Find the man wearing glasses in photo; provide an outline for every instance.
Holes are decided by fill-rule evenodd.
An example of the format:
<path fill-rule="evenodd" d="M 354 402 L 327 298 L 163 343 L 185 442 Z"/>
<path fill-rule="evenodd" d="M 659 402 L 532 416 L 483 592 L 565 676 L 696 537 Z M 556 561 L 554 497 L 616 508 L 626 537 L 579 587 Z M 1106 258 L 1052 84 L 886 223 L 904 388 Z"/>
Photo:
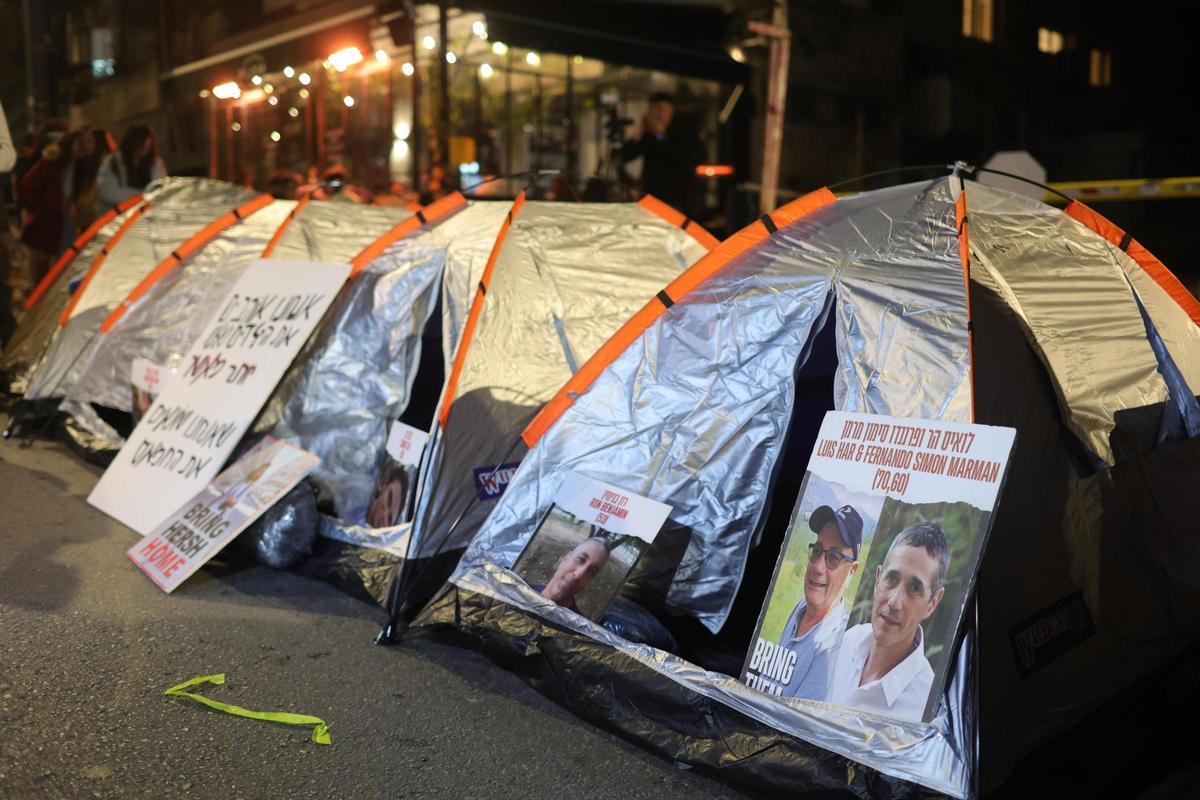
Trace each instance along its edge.
<path fill-rule="evenodd" d="M 830 506 L 819 506 L 809 518 L 809 527 L 818 537 L 809 545 L 807 566 L 804 574 L 803 597 L 796 606 L 784 627 L 779 646 L 796 654 L 796 662 L 791 678 L 781 691 L 782 696 L 818 700 L 825 699 L 830 670 L 835 662 L 840 641 L 848 621 L 848 613 L 844 606 L 843 596 L 850 577 L 857 571 L 859 553 L 862 540 L 863 521 L 857 510 L 848 504 L 834 511 Z"/>

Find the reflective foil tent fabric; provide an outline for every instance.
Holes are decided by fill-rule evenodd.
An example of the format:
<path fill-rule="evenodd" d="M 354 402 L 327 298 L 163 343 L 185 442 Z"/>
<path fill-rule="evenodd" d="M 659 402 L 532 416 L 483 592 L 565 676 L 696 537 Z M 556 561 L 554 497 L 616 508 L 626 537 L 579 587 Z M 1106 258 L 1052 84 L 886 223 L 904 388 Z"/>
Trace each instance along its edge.
<path fill-rule="evenodd" d="M 1200 304 L 1133 238 L 1079 203 L 1059 209 L 954 176 L 838 198 L 825 189 L 809 194 L 749 225 L 657 291 L 550 396 L 537 395 L 510 424 L 525 423 L 516 466 L 448 583 L 415 619 L 416 626 L 450 625 L 478 637 L 491 652 L 536 674 L 545 690 L 579 713 L 671 757 L 764 792 L 845 789 L 863 796 L 907 796 L 929 790 L 963 798 L 1002 781 L 1020 756 L 1080 720 L 1089 709 L 1180 651 L 1200 634 L 1200 549 L 1194 543 L 1200 495 L 1155 489 L 1200 477 Z M 695 661 L 622 638 L 541 598 L 509 571 L 567 475 L 575 472 L 671 505 L 670 520 L 622 592 L 670 624 L 698 621 L 716 642 L 747 642 L 755 619 L 735 613 L 742 605 L 757 614 L 769 579 L 745 578 L 756 547 L 778 546 L 783 532 L 770 529 L 772 507 L 791 509 L 813 440 L 797 436 L 832 409 L 936 420 L 970 421 L 1017 428 L 1017 443 L 942 705 L 931 724 L 889 724 L 803 700 L 781 704 L 706 666 L 704 650 L 689 651 Z M 463 474 L 500 460 L 476 438 Z M 815 379 L 810 367 L 823 358 L 830 366 Z M 1133 554 L 1123 531 L 1139 537 Z"/>
<path fill-rule="evenodd" d="M 352 277 L 274 394 L 257 425 L 322 457 L 322 463 L 311 477 L 332 503 L 338 519 L 349 526 L 362 526 L 384 452 L 389 423 L 408 408 L 422 353 L 422 334 L 435 309 L 448 251 L 457 237 L 494 236 L 495 228 L 488 229 L 488 205 L 470 204 L 460 195 L 454 194 L 420 210 L 379 234 L 349 259 L 354 266 Z M 331 210 L 346 214 L 345 206 L 325 204 Z M 441 359 L 436 351 L 425 357 Z"/>
<path fill-rule="evenodd" d="M 418 497 L 406 564 L 393 584 L 393 605 L 401 593 L 423 592 L 405 580 L 420 572 L 423 586 L 440 583 L 493 506 L 511 472 L 524 454 L 519 432 L 554 393 L 636 309 L 666 283 L 705 254 L 716 242 L 706 231 L 650 196 L 637 203 L 564 203 L 526 200 L 522 193 L 509 210 L 477 282 L 469 287 L 474 299 L 464 320 L 458 302 L 446 301 L 446 337 L 454 337 L 459 318 L 462 326 L 418 483 Z M 462 286 L 466 269 L 446 279 L 450 291 Z"/>
<path fill-rule="evenodd" d="M 161 274 L 148 276 L 139 294 L 137 288 L 101 325 L 100 341 L 79 371 L 79 377 L 66 391 L 61 408 L 110 449 L 119 449 L 124 439 L 95 412 L 93 405 L 124 411 L 131 411 L 130 371 L 135 358 L 142 358 L 173 372 L 252 260 L 259 258 L 273 235 L 296 205 L 295 201 L 275 200 L 218 233 L 186 262 L 175 264 Z"/>
<path fill-rule="evenodd" d="M 252 190 L 224 182 L 190 178 L 166 178 L 146 195 L 146 201 L 132 211 L 90 265 L 58 320 L 58 329 L 45 357 L 31 377 L 25 395 L 30 400 L 64 397 L 102 339 L 101 324 L 153 271 L 186 259 L 212 236 L 270 202 L 270 196 L 257 195 Z"/>
<path fill-rule="evenodd" d="M 26 310 L 13 336 L 0 355 L 0 371 L 10 394 L 23 395 L 27 389 L 30 375 L 40 365 L 58 328 L 58 321 L 85 273 L 115 235 L 145 202 L 145 196 L 138 195 L 107 212 L 79 236 L 72 245 L 56 262 L 41 283 L 34 289 L 26 303 Z M 152 197 L 156 188 L 152 187 L 148 193 Z"/>

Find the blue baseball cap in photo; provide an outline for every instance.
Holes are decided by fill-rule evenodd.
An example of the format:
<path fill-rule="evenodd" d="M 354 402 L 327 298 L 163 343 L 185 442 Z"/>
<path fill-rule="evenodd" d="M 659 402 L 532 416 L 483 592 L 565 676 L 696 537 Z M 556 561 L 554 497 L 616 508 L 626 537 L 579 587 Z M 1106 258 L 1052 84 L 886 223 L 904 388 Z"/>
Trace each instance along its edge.
<path fill-rule="evenodd" d="M 824 505 L 817 508 L 809 518 L 809 524 L 812 531 L 818 533 L 831 521 L 835 521 L 841 538 L 846 546 L 852 547 L 854 560 L 857 560 L 862 540 L 863 521 L 858 512 L 851 505 L 845 505 L 834 511 L 829 505 Z"/>

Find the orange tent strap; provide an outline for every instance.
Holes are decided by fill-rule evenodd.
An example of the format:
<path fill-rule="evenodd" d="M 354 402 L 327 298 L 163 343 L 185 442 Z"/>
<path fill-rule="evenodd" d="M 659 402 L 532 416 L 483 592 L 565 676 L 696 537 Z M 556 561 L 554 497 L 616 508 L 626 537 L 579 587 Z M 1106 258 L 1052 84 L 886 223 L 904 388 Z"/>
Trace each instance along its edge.
<path fill-rule="evenodd" d="M 69 248 L 60 256 L 27 299 L 24 308 L 31 309 L 84 247 L 94 238 L 105 225 L 130 208 L 142 202 L 144 196 L 140 193 L 118 204 L 102 215 L 78 236 Z"/>
<path fill-rule="evenodd" d="M 438 422 L 444 427 L 455 396 L 456 387 L 464 365 L 468 347 L 481 312 L 485 296 L 497 258 L 512 222 L 525 202 L 525 191 L 518 194 L 499 231 L 475 294 L 472 304 L 457 350 L 451 373 L 444 390 L 442 407 L 439 413 Z"/>
<path fill-rule="evenodd" d="M 224 230 L 273 202 L 272 196 L 268 194 L 261 194 L 233 210 L 222 215 L 191 236 L 155 267 L 130 293 L 127 297 L 110 312 L 101 325 L 101 333 L 107 333 L 124 315 L 130 306 L 138 300 L 156 283 L 175 269 Z"/>
<path fill-rule="evenodd" d="M 974 346 L 973 327 L 971 323 L 970 264 L 969 240 L 966 191 L 964 187 L 959 193 L 955 208 L 957 235 L 963 274 L 966 308 L 968 324 L 967 328 L 968 348 L 968 376 L 970 381 L 972 422 L 975 418 Z"/>
<path fill-rule="evenodd" d="M 417 206 L 414 215 L 406 219 L 376 239 L 351 260 L 351 278 L 393 244 L 426 225 L 440 222 L 450 214 L 466 206 L 466 199 L 461 193 L 455 192 L 425 207 Z"/>
<path fill-rule="evenodd" d="M 304 195 L 299 200 L 296 205 L 280 225 L 264 249 L 261 257 L 265 259 L 269 257 L 288 228 L 293 220 L 303 208 L 311 199 L 311 195 Z"/>
<path fill-rule="evenodd" d="M 731 236 L 675 279 L 661 292 L 634 315 L 603 345 L 591 356 L 544 407 L 521 434 L 530 449 L 581 393 L 587 390 L 600 374 L 665 312 L 669 303 L 673 305 L 721 270 L 732 260 L 769 237 L 770 231 L 760 218 Z M 769 217 L 776 229 L 785 227 L 821 207 L 835 202 L 836 198 L 828 189 L 823 188 L 798 198 L 772 213 Z"/>
<path fill-rule="evenodd" d="M 670 224 L 681 228 L 709 252 L 714 249 L 721 243 L 701 225 L 666 203 L 651 195 L 647 194 L 638 201 L 638 205 L 665 220 Z"/>
<path fill-rule="evenodd" d="M 1200 303 L 1165 265 L 1154 256 L 1143 246 L 1131 237 L 1126 241 L 1126 232 L 1093 210 L 1077 200 L 1073 200 L 1064 210 L 1066 214 L 1102 236 L 1111 244 L 1124 250 L 1188 315 L 1195 324 L 1200 325 Z"/>
<path fill-rule="evenodd" d="M 115 232 L 92 263 L 83 278 L 58 320 L 59 327 L 65 327 L 69 321 L 73 310 L 111 251 L 119 242 L 127 232 L 150 207 L 150 203 L 144 203 L 137 207 Z"/>

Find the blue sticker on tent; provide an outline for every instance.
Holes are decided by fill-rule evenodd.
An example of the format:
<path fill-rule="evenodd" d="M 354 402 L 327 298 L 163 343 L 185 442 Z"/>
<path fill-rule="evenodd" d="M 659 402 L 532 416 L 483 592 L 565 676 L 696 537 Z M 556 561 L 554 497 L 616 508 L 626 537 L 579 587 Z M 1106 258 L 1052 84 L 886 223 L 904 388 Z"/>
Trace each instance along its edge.
<path fill-rule="evenodd" d="M 504 464 L 498 467 L 488 466 L 473 469 L 475 484 L 478 496 L 481 501 L 493 500 L 502 495 L 519 466 L 519 462 L 515 463 Z"/>

